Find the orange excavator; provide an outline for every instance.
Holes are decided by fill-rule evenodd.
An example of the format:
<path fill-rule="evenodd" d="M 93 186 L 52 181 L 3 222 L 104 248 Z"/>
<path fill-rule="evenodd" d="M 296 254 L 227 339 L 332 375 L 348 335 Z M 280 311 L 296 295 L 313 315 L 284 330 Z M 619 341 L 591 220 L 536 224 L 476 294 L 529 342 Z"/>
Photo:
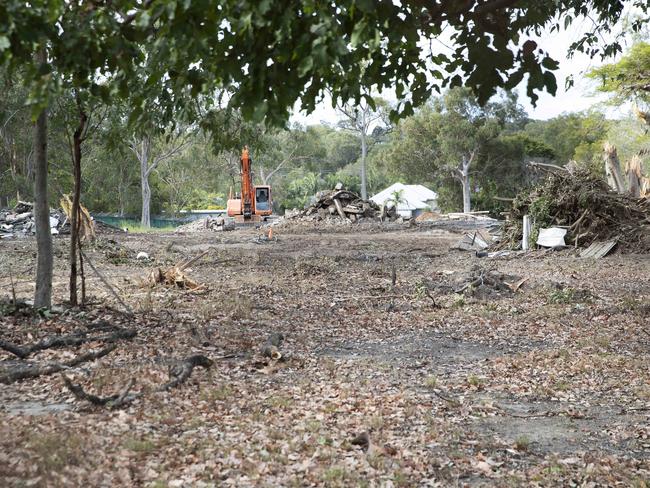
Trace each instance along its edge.
<path fill-rule="evenodd" d="M 236 223 L 259 222 L 268 218 L 272 213 L 271 187 L 267 185 L 263 185 L 253 186 L 252 179 L 251 159 L 249 153 L 248 147 L 245 146 L 240 160 L 241 194 L 237 194 L 233 197 L 231 188 L 229 198 L 227 202 L 227 216 L 235 218 Z"/>

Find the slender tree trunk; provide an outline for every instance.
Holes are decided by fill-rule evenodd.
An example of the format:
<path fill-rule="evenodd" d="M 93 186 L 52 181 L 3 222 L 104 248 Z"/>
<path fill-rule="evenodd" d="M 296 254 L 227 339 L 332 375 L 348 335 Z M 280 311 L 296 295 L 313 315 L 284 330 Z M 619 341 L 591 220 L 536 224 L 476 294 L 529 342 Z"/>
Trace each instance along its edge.
<path fill-rule="evenodd" d="M 361 196 L 363 200 L 368 200 L 367 189 L 366 163 L 367 149 L 367 145 L 366 136 L 365 132 L 361 132 L 361 147 L 362 151 L 361 158 L 361 170 L 360 174 L 361 178 Z"/>
<path fill-rule="evenodd" d="M 463 200 L 463 212 L 470 212 L 471 210 L 470 182 L 469 175 L 464 175 L 462 178 Z"/>
<path fill-rule="evenodd" d="M 467 213 L 471 211 L 471 191 L 469 173 L 469 168 L 473 157 L 468 158 L 464 158 L 461 165 L 460 174 L 460 180 L 462 185 L 463 197 L 463 212 Z"/>
<path fill-rule="evenodd" d="M 118 213 L 119 217 L 124 217 L 125 208 L 124 195 L 124 188 L 122 183 L 120 181 L 118 188 L 118 206 L 119 204 Z"/>
<path fill-rule="evenodd" d="M 34 193 L 34 208 L 37 246 L 37 260 L 36 283 L 34 302 L 35 308 L 51 307 L 53 259 L 52 250 L 52 242 L 49 218 L 48 185 L 47 142 L 47 110 L 43 109 L 36 122 L 34 140 L 36 155 Z M 37 62 L 42 63 L 47 62 L 45 48 L 41 48 L 37 55 Z"/>
<path fill-rule="evenodd" d="M 142 199 L 141 208 L 141 225 L 144 227 L 150 227 L 151 225 L 150 211 L 151 191 L 148 179 L 150 175 L 149 158 L 150 140 L 145 136 L 139 143 L 139 151 L 136 153 L 140 163 L 141 181 L 141 195 Z"/>
<path fill-rule="evenodd" d="M 78 100 L 79 118 L 79 123 L 73 135 L 73 167 L 74 187 L 71 214 L 70 260 L 69 299 L 71 306 L 77 306 L 78 302 L 77 289 L 77 254 L 79 239 L 80 196 L 81 190 L 81 147 L 83 134 L 87 121 L 87 117 Z"/>

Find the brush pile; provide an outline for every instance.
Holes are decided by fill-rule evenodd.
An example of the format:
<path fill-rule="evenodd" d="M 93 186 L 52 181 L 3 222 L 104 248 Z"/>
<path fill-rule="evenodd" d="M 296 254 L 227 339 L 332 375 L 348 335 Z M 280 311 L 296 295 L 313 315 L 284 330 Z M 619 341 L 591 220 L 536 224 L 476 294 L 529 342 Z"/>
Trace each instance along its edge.
<path fill-rule="evenodd" d="M 505 245 L 515 248 L 520 244 L 522 237 L 522 220 L 524 215 L 530 215 L 533 222 L 532 243 L 536 242 L 539 229 L 556 226 L 567 228 L 566 242 L 571 245 L 585 247 L 597 241 L 617 240 L 619 249 L 625 252 L 650 252 L 650 198 L 637 198 L 612 191 L 605 181 L 582 170 L 576 169 L 572 171 L 555 171 L 549 174 L 546 180 L 534 188 L 521 192 L 514 201 L 510 214 L 511 218 L 505 225 L 501 248 Z"/>

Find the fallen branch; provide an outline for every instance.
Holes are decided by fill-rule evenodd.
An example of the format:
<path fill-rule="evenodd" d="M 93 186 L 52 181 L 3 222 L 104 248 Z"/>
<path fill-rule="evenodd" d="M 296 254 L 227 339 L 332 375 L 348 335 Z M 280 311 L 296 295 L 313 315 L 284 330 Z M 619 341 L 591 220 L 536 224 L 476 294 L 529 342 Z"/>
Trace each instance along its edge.
<path fill-rule="evenodd" d="M 8 384 L 25 379 L 37 377 L 43 375 L 48 375 L 56 373 L 63 370 L 68 369 L 88 361 L 93 361 L 107 355 L 117 347 L 116 344 L 112 344 L 100 350 L 88 352 L 68 361 L 61 363 L 30 363 L 16 367 L 7 371 L 0 372 L 0 383 Z"/>
<path fill-rule="evenodd" d="M 132 394 L 128 394 L 135 383 L 135 379 L 131 379 L 119 393 L 105 397 L 100 397 L 86 392 L 81 385 L 74 384 L 68 377 L 64 376 L 64 384 L 74 395 L 77 399 L 85 401 L 97 406 L 106 406 L 113 409 L 126 405 L 139 398 L 144 396 L 143 392 Z M 185 382 L 190 376 L 195 367 L 200 366 L 207 369 L 212 366 L 213 361 L 205 356 L 201 355 L 193 355 L 181 361 L 176 362 L 170 366 L 170 381 L 158 387 L 155 391 L 162 392 L 178 386 Z M 225 356 L 220 359 L 230 356 Z"/>
<path fill-rule="evenodd" d="M 160 387 L 159 386 L 158 391 L 165 391 L 180 385 L 189 378 L 194 368 L 198 366 L 208 369 L 212 366 L 213 361 L 202 355 L 194 355 L 176 364 L 170 368 L 170 377 L 174 378 Z"/>
<path fill-rule="evenodd" d="M 543 169 L 560 171 L 564 172 L 568 172 L 567 168 L 547 163 L 533 162 L 532 161 L 527 164 L 531 167 Z"/>
<path fill-rule="evenodd" d="M 106 343 L 112 343 L 124 339 L 130 339 L 136 336 L 136 331 L 132 329 L 119 330 L 112 334 L 97 336 L 89 336 L 84 333 L 66 335 L 47 338 L 35 344 L 23 347 L 4 341 L 0 340 L 0 348 L 10 352 L 23 360 L 33 353 L 47 349 L 52 348 L 71 346 L 78 346 L 88 342 L 100 341 Z"/>
<path fill-rule="evenodd" d="M 445 395 L 444 395 L 437 390 L 433 388 L 432 392 L 439 398 L 447 402 L 451 405 L 455 407 L 461 406 L 461 402 L 457 400 L 450 398 Z"/>
<path fill-rule="evenodd" d="M 103 406 L 105 405 L 112 409 L 114 409 L 131 402 L 142 395 L 140 394 L 128 395 L 135 382 L 133 378 L 127 383 L 120 393 L 105 397 L 101 397 L 88 393 L 79 385 L 72 383 L 71 379 L 64 375 L 64 382 L 66 387 L 74 394 L 77 399 L 84 400 L 94 405 Z"/>

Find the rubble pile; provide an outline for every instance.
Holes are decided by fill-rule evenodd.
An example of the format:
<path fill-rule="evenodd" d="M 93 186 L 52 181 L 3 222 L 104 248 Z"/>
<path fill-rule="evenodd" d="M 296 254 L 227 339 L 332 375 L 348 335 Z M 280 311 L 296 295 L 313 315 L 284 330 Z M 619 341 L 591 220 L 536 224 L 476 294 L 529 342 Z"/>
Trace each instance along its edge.
<path fill-rule="evenodd" d="M 192 221 L 186 224 L 180 226 L 174 231 L 178 233 L 188 233 L 206 231 L 229 231 L 235 229 L 235 221 L 231 218 L 220 217 L 214 218 L 208 217 L 208 218 Z"/>
<path fill-rule="evenodd" d="M 540 229 L 552 227 L 560 227 L 566 229 L 566 244 L 585 247 L 597 242 L 612 240 L 617 241 L 619 249 L 625 252 L 650 252 L 650 198 L 638 198 L 612 191 L 605 181 L 583 170 L 575 169 L 571 171 L 558 171 L 550 173 L 545 181 L 531 190 L 524 191 L 515 198 L 510 214 L 510 219 L 505 225 L 502 243 L 513 248 L 518 247 L 521 242 L 523 231 L 523 215 L 529 215 L 533 223 L 531 235 L 532 242 L 536 242 Z"/>
<path fill-rule="evenodd" d="M 396 206 L 384 206 L 380 208 L 375 202 L 364 200 L 354 192 L 342 189 L 336 189 L 331 191 L 319 192 L 316 196 L 316 200 L 304 210 L 294 213 L 287 213 L 284 218 L 293 220 L 306 221 L 346 222 L 381 221 L 387 220 L 393 221 L 398 218 Z"/>
<path fill-rule="evenodd" d="M 13 209 L 6 209 L 0 210 L 0 239 L 16 237 L 22 237 L 35 234 L 35 225 L 33 207 L 32 203 L 19 201 Z M 70 225 L 63 210 L 58 210 L 50 209 L 50 225 L 52 234 L 66 234 L 70 232 Z"/>

